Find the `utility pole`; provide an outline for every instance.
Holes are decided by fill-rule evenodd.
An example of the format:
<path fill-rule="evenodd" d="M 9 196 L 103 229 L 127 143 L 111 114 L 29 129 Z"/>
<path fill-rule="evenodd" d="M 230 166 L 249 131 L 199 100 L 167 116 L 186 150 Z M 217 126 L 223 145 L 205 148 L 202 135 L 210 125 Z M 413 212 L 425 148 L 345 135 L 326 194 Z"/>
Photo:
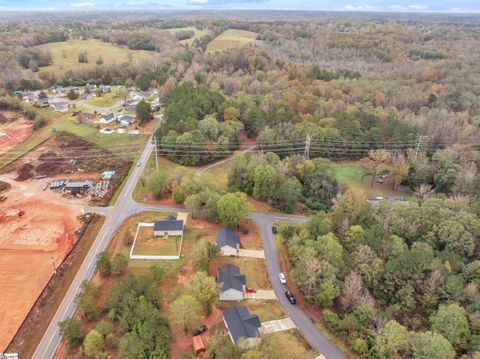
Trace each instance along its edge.
<path fill-rule="evenodd" d="M 51 259 L 53 270 L 54 275 L 56 275 L 57 271 L 55 266 L 54 257 L 52 256 L 50 257 Z"/>
<path fill-rule="evenodd" d="M 304 159 L 307 160 L 309 159 L 309 153 L 310 149 L 311 137 L 309 133 L 306 138 L 305 145 L 304 155 Z"/>
<path fill-rule="evenodd" d="M 157 138 L 155 134 L 154 136 L 154 145 L 155 157 L 156 171 L 157 175 L 159 170 L 158 165 L 158 155 Z"/>
<path fill-rule="evenodd" d="M 421 136 L 417 139 L 415 147 L 415 156 L 416 158 L 421 148 L 422 144 L 423 136 Z"/>

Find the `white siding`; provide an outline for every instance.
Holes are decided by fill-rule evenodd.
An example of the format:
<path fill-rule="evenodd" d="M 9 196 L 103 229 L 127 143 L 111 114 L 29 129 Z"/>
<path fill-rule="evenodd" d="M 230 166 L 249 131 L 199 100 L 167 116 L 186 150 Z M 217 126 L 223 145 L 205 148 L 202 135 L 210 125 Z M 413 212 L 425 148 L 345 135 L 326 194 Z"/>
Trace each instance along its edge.
<path fill-rule="evenodd" d="M 229 290 L 220 292 L 220 300 L 223 301 L 236 301 L 243 300 L 243 292 L 230 288 Z"/>
<path fill-rule="evenodd" d="M 177 231 L 154 231 L 154 235 L 157 236 L 165 236 L 167 233 L 170 236 L 182 236 L 183 232 L 184 231 L 181 230 Z"/>
<path fill-rule="evenodd" d="M 237 255 L 237 251 L 236 249 L 229 246 L 224 246 L 220 248 L 222 256 L 226 256 Z"/>

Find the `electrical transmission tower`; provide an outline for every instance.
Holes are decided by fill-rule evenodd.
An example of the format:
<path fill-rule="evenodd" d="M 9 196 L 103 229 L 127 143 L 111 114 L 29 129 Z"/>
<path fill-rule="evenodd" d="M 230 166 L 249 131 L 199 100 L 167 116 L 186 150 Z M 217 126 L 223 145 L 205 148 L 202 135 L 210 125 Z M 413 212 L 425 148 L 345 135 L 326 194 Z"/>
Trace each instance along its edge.
<path fill-rule="evenodd" d="M 418 155 L 422 147 L 422 142 L 424 138 L 425 137 L 421 136 L 417 139 L 415 147 L 415 158 Z"/>
<path fill-rule="evenodd" d="M 305 145 L 304 155 L 304 159 L 307 160 L 309 159 L 310 146 L 311 142 L 311 137 L 309 133 L 306 138 Z"/>

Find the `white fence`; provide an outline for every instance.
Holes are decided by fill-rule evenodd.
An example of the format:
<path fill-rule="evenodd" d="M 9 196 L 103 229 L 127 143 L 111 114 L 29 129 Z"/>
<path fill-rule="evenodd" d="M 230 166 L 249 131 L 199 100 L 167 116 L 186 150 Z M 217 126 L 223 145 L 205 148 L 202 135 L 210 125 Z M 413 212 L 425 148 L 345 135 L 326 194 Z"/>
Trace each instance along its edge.
<path fill-rule="evenodd" d="M 176 260 L 180 259 L 181 250 L 182 246 L 183 238 L 183 231 L 180 240 L 179 251 L 177 255 L 143 255 L 133 254 L 134 249 L 138 236 L 139 232 L 142 227 L 154 227 L 154 223 L 139 223 L 137 227 L 136 233 L 135 236 L 130 252 L 130 259 L 141 260 Z"/>

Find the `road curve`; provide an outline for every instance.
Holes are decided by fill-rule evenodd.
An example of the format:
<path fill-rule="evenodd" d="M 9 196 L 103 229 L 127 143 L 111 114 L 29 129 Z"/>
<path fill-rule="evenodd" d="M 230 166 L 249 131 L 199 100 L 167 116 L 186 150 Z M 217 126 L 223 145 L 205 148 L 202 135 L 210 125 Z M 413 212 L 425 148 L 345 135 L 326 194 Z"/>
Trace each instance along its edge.
<path fill-rule="evenodd" d="M 79 291 L 79 287 L 82 280 L 91 278 L 94 272 L 97 255 L 104 250 L 113 234 L 121 226 L 125 219 L 135 214 L 146 211 L 186 211 L 185 209 L 174 206 L 145 204 L 134 201 L 132 195 L 134 189 L 154 148 L 150 139 L 139 159 L 139 165 L 135 166 L 117 200 L 114 206 L 98 208 L 88 206 L 88 210 L 106 215 L 106 220 L 80 268 L 42 338 L 32 358 L 37 359 L 49 359 L 53 357 L 61 339 L 57 323 L 72 316 L 76 308 L 75 297 Z M 291 305 L 284 296 L 285 288 L 279 281 L 280 266 L 274 237 L 271 231 L 272 224 L 278 221 L 284 221 L 298 223 L 304 223 L 307 219 L 303 217 L 257 212 L 253 212 L 252 218 L 259 226 L 264 245 L 267 269 L 271 283 L 281 305 L 311 346 L 322 354 L 326 359 L 342 359 L 346 357 L 313 325 L 309 318 L 299 307 Z"/>

